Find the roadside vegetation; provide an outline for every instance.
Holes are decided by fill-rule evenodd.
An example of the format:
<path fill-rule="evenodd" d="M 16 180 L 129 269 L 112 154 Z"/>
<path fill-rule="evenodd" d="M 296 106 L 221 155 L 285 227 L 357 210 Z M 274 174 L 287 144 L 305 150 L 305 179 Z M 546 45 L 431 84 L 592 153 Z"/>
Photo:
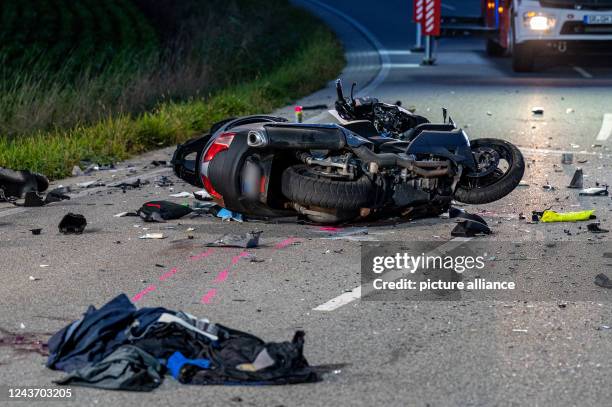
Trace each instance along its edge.
<path fill-rule="evenodd" d="M 134 154 L 180 142 L 209 128 L 211 124 L 227 116 L 268 112 L 317 89 L 338 74 L 344 63 L 341 47 L 322 23 L 302 10 L 290 6 L 286 0 L 187 0 L 179 2 L 168 0 L 82 0 L 75 2 L 68 0 L 4 0 L 0 6 L 0 166 L 36 170 L 55 178 L 68 175 L 72 166 L 84 160 L 103 163 L 124 159 Z"/>

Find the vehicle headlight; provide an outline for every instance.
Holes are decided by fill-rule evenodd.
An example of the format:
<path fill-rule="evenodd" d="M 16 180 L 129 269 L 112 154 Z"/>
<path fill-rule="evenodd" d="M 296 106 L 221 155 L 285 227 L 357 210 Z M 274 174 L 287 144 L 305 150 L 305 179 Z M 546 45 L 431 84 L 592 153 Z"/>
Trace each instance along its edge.
<path fill-rule="evenodd" d="M 524 13 L 523 17 L 524 25 L 534 31 L 547 31 L 554 27 L 556 21 L 554 16 L 548 15 L 543 13 L 539 13 L 531 11 Z"/>

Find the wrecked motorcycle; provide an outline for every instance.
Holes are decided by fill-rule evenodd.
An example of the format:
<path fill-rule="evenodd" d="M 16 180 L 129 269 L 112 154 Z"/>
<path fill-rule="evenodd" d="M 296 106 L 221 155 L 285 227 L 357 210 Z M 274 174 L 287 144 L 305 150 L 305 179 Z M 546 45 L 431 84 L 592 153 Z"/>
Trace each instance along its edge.
<path fill-rule="evenodd" d="M 511 192 L 520 182 L 524 172 L 524 160 L 519 149 L 507 141 L 487 138 L 470 141 L 464 131 L 457 127 L 443 108 L 443 123 L 436 124 L 397 105 L 383 103 L 374 98 L 353 98 L 353 87 L 349 98 L 344 96 L 341 81 L 336 82 L 338 98 L 332 113 L 341 124 L 318 124 L 290 123 L 284 118 L 265 115 L 258 115 L 227 119 L 213 125 L 209 133 L 178 146 L 172 161 L 176 175 L 195 186 L 204 187 L 217 203 L 230 210 L 254 217 L 275 217 L 303 215 L 316 222 L 333 223 L 380 215 L 434 216 L 447 211 L 452 199 L 469 204 L 482 204 L 499 200 Z"/>

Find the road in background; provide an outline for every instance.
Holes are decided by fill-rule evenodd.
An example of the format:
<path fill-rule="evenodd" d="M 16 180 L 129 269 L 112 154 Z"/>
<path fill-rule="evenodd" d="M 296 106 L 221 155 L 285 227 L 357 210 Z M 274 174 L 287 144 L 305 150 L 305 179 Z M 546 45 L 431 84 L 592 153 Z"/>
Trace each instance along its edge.
<path fill-rule="evenodd" d="M 280 387 L 184 387 L 169 379 L 153 393 L 139 394 L 77 389 L 78 405 L 129 405 L 180 404 L 289 406 L 296 405 L 603 405 L 609 400 L 612 384 L 611 338 L 612 310 L 609 302 L 572 301 L 567 303 L 522 301 L 360 302 L 360 240 L 409 242 L 413 240 L 449 241 L 454 222 L 441 218 L 359 225 L 343 229 L 348 235 L 292 222 L 226 223 L 214 218 L 188 218 L 166 224 L 144 224 L 134 218 L 116 218 L 113 214 L 136 209 L 146 200 L 167 198 L 180 203 L 191 199 L 169 198 L 171 193 L 194 189 L 176 180 L 172 189 L 150 185 L 124 193 L 112 188 L 84 189 L 79 198 L 41 208 L 23 209 L 0 208 L 1 328 L 22 335 L 44 338 L 79 316 L 89 304 L 101 305 L 122 291 L 131 296 L 146 291 L 137 305 L 180 309 L 275 341 L 289 339 L 297 328 L 307 331 L 305 355 L 312 364 L 330 367 L 335 371 L 318 384 Z M 529 224 L 518 216 L 551 207 L 561 211 L 593 207 L 604 226 L 612 226 L 610 198 L 579 197 L 576 191 L 565 188 L 578 164 L 584 169 L 586 186 L 612 182 L 610 125 L 604 119 L 612 110 L 612 69 L 600 60 L 565 61 L 532 74 L 513 74 L 508 60 L 487 58 L 482 39 L 442 39 L 438 47 L 436 67 L 420 67 L 421 54 L 409 53 L 414 41 L 410 2 L 404 1 L 298 1 L 323 17 L 338 33 L 346 46 L 349 65 L 343 75 L 348 84 L 353 80 L 386 102 L 400 101 L 433 120 L 440 120 L 443 105 L 472 138 L 499 137 L 518 144 L 527 158 L 526 185 L 497 203 L 465 207 L 471 212 L 480 212 L 495 231 L 483 241 L 517 241 L 568 240 L 597 245 L 601 253 L 612 252 L 609 235 L 593 236 L 579 224 Z M 41 356 L 0 346 L 0 384 L 46 386 L 62 375 L 45 369 Z M 262 247 L 248 251 L 264 262 L 239 261 L 224 280 L 218 276 L 242 250 L 219 249 L 209 256 L 200 256 L 205 244 L 225 233 L 241 233 L 255 229 L 263 230 Z M 122 164 L 119 171 L 61 181 L 65 184 L 96 179 L 109 182 L 129 177 L 153 178 L 170 170 L 147 165 L 153 159 L 168 159 L 171 148 L 134 159 L 132 171 Z M 550 268 L 551 284 L 576 275 L 582 288 L 597 290 L 592 278 L 602 270 L 595 269 L 576 244 L 576 253 L 567 253 L 568 259 L 581 259 L 580 267 L 569 269 L 553 263 Z M 66 237 L 57 233 L 57 223 L 68 210 L 86 215 L 89 225 L 86 234 Z M 328 88 L 298 102 L 304 104 L 333 103 L 333 89 Z M 457 12 L 466 2 L 446 0 L 443 13 Z M 573 152 L 576 165 L 560 166 L 561 152 Z M 144 232 L 163 232 L 165 240 L 139 240 Z M 307 111 L 307 119 L 328 120 L 322 111 Z M 178 271 L 169 279 L 159 278 L 174 267 Z M 543 116 L 530 112 L 535 105 L 544 108 Z M 36 226 L 44 229 L 39 237 L 28 232 Z M 541 188 L 545 183 L 557 187 L 552 191 Z M 290 107 L 279 112 L 292 115 Z"/>

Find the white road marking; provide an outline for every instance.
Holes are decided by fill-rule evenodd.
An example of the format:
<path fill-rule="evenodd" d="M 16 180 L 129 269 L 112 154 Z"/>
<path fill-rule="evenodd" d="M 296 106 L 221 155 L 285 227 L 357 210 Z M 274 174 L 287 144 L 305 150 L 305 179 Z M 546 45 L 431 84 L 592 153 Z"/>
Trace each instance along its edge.
<path fill-rule="evenodd" d="M 543 149 L 539 149 L 519 147 L 522 152 L 528 154 L 549 154 L 560 155 L 569 153 L 574 154 L 586 155 L 597 156 L 608 157 L 612 156 L 612 154 L 604 154 L 600 152 L 590 152 L 583 150 L 579 151 L 573 150 L 561 150 Z"/>
<path fill-rule="evenodd" d="M 413 68 L 420 68 L 421 66 L 420 64 L 412 63 L 393 63 L 389 66 L 394 69 Z"/>
<path fill-rule="evenodd" d="M 352 25 L 365 36 L 368 41 L 373 45 L 377 52 L 381 62 L 381 68 L 376 77 L 364 88 L 358 92 L 358 95 L 370 95 L 374 93 L 374 90 L 384 82 L 389 73 L 391 63 L 388 52 L 375 36 L 365 27 L 361 23 L 339 10 L 317 0 L 308 0 L 311 2 L 322 8 L 327 10 L 345 20 Z"/>
<path fill-rule="evenodd" d="M 580 67 L 576 66 L 574 66 L 573 69 L 577 72 L 583 77 L 588 79 L 593 78 L 593 75 L 588 72 L 584 69 Z"/>
<path fill-rule="evenodd" d="M 312 309 L 315 311 L 321 311 L 326 312 L 333 311 L 360 298 L 364 286 L 361 285 L 330 300 Z M 471 240 L 471 238 L 454 238 L 449 241 L 436 248 L 436 249 L 426 253 L 426 255 L 443 250 L 448 251 L 452 250 L 463 243 Z M 385 281 L 394 281 L 402 277 L 406 274 L 406 271 L 398 270 L 394 271 L 388 272 L 383 275 Z"/>
<path fill-rule="evenodd" d="M 598 132 L 597 140 L 600 141 L 604 141 L 608 139 L 612 133 L 612 114 L 610 113 L 605 113 L 603 119 L 602 126 L 599 133 Z"/>

